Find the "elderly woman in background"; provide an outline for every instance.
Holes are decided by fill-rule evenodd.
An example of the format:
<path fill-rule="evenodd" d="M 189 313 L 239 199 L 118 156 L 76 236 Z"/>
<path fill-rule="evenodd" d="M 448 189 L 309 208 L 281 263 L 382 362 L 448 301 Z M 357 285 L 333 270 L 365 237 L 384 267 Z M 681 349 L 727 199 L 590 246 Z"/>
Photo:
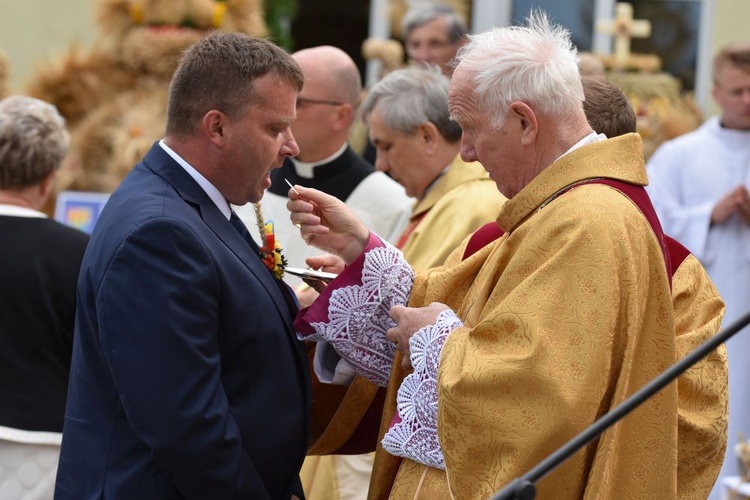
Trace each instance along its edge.
<path fill-rule="evenodd" d="M 52 498 L 64 417 L 72 348 L 77 277 L 88 240 L 87 234 L 49 219 L 40 210 L 51 191 L 55 174 L 68 149 L 69 139 L 64 120 L 54 106 L 37 99 L 21 96 L 12 96 L 0 101 L 0 239 L 4 242 L 0 247 L 0 303 L 4 304 L 0 324 L 0 442 L 0 498 L 43 499 Z"/>

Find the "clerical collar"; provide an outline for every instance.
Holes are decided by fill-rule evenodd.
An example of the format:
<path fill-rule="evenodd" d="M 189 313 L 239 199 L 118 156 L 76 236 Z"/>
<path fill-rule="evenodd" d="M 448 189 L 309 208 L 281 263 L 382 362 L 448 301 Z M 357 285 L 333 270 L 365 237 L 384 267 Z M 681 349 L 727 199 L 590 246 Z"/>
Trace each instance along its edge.
<path fill-rule="evenodd" d="M 317 166 L 327 164 L 335 160 L 342 155 L 347 148 L 348 144 L 345 142 L 339 150 L 327 158 L 313 162 L 302 162 L 294 158 L 290 158 L 296 172 L 300 177 L 310 179 L 314 178 L 314 168 Z"/>
<path fill-rule="evenodd" d="M 167 145 L 162 138 L 158 143 L 166 153 L 173 159 L 194 179 L 222 213 L 229 221 L 231 214 L 231 209 L 226 199 L 216 187 L 178 154 Z"/>
<path fill-rule="evenodd" d="M 591 143 L 606 140 L 607 136 L 604 134 L 600 134 L 594 131 L 593 131 L 584 137 L 576 143 L 570 148 L 556 159 L 556 161 L 572 152 L 577 149 Z"/>

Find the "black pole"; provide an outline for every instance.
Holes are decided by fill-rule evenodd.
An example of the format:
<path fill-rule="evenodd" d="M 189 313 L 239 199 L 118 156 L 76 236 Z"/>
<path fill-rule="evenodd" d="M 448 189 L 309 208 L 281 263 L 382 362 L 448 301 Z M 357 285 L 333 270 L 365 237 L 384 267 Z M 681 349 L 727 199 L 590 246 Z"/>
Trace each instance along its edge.
<path fill-rule="evenodd" d="M 607 429 L 675 379 L 689 368 L 750 323 L 750 311 L 731 325 L 696 348 L 677 363 L 673 365 L 627 399 L 599 419 L 550 455 L 521 477 L 514 480 L 492 497 L 492 500 L 532 500 L 535 496 L 534 483 L 544 477 L 584 446 L 595 439 Z"/>

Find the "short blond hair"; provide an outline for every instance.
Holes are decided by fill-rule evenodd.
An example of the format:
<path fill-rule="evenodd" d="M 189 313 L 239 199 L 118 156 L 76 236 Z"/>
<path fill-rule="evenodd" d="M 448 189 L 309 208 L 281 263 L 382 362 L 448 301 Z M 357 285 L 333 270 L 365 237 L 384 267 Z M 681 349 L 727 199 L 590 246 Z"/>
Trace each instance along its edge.
<path fill-rule="evenodd" d="M 46 176 L 59 167 L 67 152 L 70 140 L 64 119 L 53 105 L 32 97 L 16 95 L 8 97 L 0 101 L 0 189 L 20 189 L 36 185 L 42 181 Z"/>

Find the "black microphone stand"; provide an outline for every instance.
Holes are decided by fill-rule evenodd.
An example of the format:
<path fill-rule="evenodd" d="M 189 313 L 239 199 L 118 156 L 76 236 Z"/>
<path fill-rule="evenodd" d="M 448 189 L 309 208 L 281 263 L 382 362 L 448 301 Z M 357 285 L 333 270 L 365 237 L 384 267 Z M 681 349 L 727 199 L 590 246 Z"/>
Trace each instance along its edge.
<path fill-rule="evenodd" d="M 495 495 L 491 500 L 534 500 L 536 493 L 534 483 L 543 478 L 580 449 L 596 438 L 606 430 L 672 381 L 720 345 L 726 341 L 750 323 L 750 312 L 699 346 L 678 362 L 666 370 L 642 388 L 558 449 L 522 476 L 513 480 Z"/>

